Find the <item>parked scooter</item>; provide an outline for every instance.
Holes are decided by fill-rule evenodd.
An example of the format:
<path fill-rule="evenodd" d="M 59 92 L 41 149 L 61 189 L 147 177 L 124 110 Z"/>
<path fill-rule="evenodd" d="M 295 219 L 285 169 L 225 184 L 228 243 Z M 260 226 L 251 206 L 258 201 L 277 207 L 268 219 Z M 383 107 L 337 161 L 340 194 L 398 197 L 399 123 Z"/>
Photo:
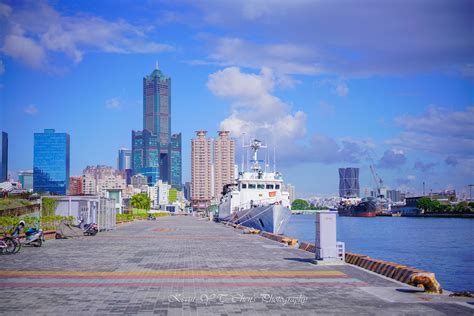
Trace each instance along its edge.
<path fill-rule="evenodd" d="M 79 219 L 79 223 L 78 223 L 77 227 L 82 229 L 84 235 L 95 236 L 98 232 L 98 225 L 94 223 L 87 224 L 83 224 L 84 219 Z"/>
<path fill-rule="evenodd" d="M 41 229 L 29 228 L 25 233 L 26 236 L 24 242 L 23 240 L 22 245 L 32 245 L 37 247 L 41 247 L 43 242 L 45 241 L 43 230 Z"/>
<path fill-rule="evenodd" d="M 95 236 L 98 232 L 98 225 L 94 223 L 92 223 L 84 225 L 83 231 L 84 235 Z"/>

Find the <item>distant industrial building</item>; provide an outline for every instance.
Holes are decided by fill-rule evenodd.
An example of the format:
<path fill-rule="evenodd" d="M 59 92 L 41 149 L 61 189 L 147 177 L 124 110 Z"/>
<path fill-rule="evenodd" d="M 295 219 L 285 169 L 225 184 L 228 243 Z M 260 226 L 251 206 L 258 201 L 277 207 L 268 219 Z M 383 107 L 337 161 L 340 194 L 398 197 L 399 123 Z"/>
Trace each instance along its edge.
<path fill-rule="evenodd" d="M 397 190 L 387 190 L 387 199 L 395 203 L 400 202 L 402 201 L 401 196 L 401 191 Z"/>
<path fill-rule="evenodd" d="M 0 183 L 8 180 L 8 135 L 6 132 L 0 131 L 0 146 L 1 150 L 0 155 Z"/>
<path fill-rule="evenodd" d="M 235 169 L 235 144 L 234 140 L 229 137 L 229 131 L 218 131 L 218 138 L 214 140 L 214 157 L 213 162 L 214 170 L 213 174 L 214 188 L 213 197 L 218 199 L 222 196 L 223 188 L 226 185 L 235 183 L 235 177 L 234 173 Z"/>
<path fill-rule="evenodd" d="M 359 174 L 359 168 L 339 168 L 339 197 L 360 197 Z"/>
<path fill-rule="evenodd" d="M 212 182 L 213 182 L 211 169 L 212 167 L 212 140 L 206 137 L 207 131 L 196 131 L 196 138 L 192 139 L 191 160 L 192 161 L 191 168 L 191 195 L 193 209 L 201 211 L 206 210 L 209 205 L 213 195 L 212 188 Z"/>
<path fill-rule="evenodd" d="M 54 129 L 45 129 L 43 133 L 34 133 L 33 188 L 35 192 L 49 193 L 57 195 L 64 195 L 67 193 L 69 182 L 70 158 L 70 136 L 66 133 L 56 133 Z"/>
<path fill-rule="evenodd" d="M 18 174 L 18 181 L 20 182 L 22 189 L 29 191 L 33 190 L 33 171 L 31 170 L 27 171 L 19 171 Z"/>

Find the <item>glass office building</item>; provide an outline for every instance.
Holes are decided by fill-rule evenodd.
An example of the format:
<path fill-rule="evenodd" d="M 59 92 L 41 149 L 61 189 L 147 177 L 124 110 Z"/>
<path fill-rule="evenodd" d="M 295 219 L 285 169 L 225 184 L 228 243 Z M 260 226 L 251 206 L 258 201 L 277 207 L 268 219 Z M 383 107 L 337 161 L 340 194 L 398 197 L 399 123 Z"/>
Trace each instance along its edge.
<path fill-rule="evenodd" d="M 171 161 L 170 166 L 171 164 L 170 183 L 174 189 L 175 188 L 180 191 L 182 186 L 182 167 L 181 163 L 182 159 L 181 160 L 182 152 L 182 146 L 181 133 L 172 134 L 171 138 L 170 153 Z"/>
<path fill-rule="evenodd" d="M 43 133 L 34 133 L 34 151 L 33 174 L 33 191 L 38 192 L 49 193 L 57 195 L 66 195 L 69 183 L 70 157 L 70 138 L 68 133 L 56 133 L 54 129 L 45 129 Z"/>
<path fill-rule="evenodd" d="M 131 169 L 131 160 L 132 152 L 130 149 L 122 148 L 120 148 L 118 154 L 118 170 L 122 171 L 124 170 Z"/>
<path fill-rule="evenodd" d="M 0 146 L 1 150 L 0 155 L 0 182 L 2 182 L 7 181 L 8 177 L 8 134 L 5 132 L 1 131 L 0 134 Z"/>
<path fill-rule="evenodd" d="M 159 163 L 158 154 L 159 149 L 158 144 L 158 139 L 157 135 L 150 133 L 147 129 L 142 131 L 132 131 L 132 164 L 133 174 L 143 174 L 147 179 L 149 185 L 153 185 L 160 177 L 161 172 Z"/>
<path fill-rule="evenodd" d="M 339 193 L 340 197 L 360 197 L 359 174 L 359 168 L 339 168 Z"/>

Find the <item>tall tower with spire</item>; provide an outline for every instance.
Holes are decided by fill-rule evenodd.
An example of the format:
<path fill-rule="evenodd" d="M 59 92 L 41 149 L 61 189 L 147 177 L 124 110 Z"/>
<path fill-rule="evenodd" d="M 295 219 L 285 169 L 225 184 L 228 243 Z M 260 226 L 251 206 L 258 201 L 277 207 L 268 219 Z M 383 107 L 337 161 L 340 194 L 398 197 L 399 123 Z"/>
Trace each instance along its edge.
<path fill-rule="evenodd" d="M 158 179 L 171 184 L 177 187 L 181 187 L 181 183 L 171 183 L 172 177 L 172 170 L 176 170 L 176 168 L 172 168 L 171 147 L 171 78 L 167 76 L 159 69 L 158 62 L 156 62 L 156 67 L 151 74 L 143 78 L 143 131 L 132 131 L 132 164 L 133 174 L 143 173 L 147 178 L 150 185 L 154 185 Z M 181 168 L 180 161 L 179 168 Z"/>

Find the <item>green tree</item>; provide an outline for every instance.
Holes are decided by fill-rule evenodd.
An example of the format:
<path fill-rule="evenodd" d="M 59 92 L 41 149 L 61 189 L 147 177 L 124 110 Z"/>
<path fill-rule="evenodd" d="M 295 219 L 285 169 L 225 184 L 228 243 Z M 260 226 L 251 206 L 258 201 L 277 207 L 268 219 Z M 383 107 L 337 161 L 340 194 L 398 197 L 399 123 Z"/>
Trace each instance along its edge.
<path fill-rule="evenodd" d="M 310 204 L 305 200 L 301 199 L 296 199 L 292 202 L 292 206 L 291 204 L 293 210 L 306 210 L 310 208 Z"/>
<path fill-rule="evenodd" d="M 140 209 L 149 210 L 151 205 L 151 201 L 147 194 L 143 193 L 139 193 L 141 194 L 136 194 L 131 197 L 131 202 L 130 202 L 132 207 Z"/>
<path fill-rule="evenodd" d="M 55 214 L 55 210 L 57 202 L 56 200 L 52 198 L 44 197 L 42 200 L 41 216 L 54 216 Z"/>
<path fill-rule="evenodd" d="M 455 205 L 454 209 L 458 212 L 470 212 L 469 205 L 467 202 L 463 201 L 464 202 L 459 202 L 459 203 Z"/>

